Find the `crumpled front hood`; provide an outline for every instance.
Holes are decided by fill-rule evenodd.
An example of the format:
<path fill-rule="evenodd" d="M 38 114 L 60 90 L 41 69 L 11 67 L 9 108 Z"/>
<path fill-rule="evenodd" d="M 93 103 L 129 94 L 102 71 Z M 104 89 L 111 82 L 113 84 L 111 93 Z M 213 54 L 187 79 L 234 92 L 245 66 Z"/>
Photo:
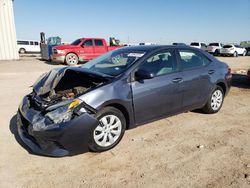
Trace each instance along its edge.
<path fill-rule="evenodd" d="M 53 69 L 47 73 L 41 76 L 33 85 L 33 89 L 37 95 L 42 95 L 47 93 L 52 90 L 55 86 L 56 82 L 58 83 L 61 78 L 64 74 L 67 68 L 60 68 L 56 69 Z"/>
<path fill-rule="evenodd" d="M 76 72 L 76 74 L 80 72 L 81 73 L 86 74 L 86 76 L 96 77 L 98 79 L 104 80 L 108 79 L 105 77 L 108 75 L 99 74 L 101 73 L 91 72 L 90 70 L 78 67 L 63 67 L 65 68 L 61 68 L 53 69 L 49 72 L 43 75 L 33 84 L 33 88 L 34 92 L 38 95 L 43 95 L 49 92 L 55 88 L 59 82 L 63 77 L 67 71 L 72 71 Z"/>

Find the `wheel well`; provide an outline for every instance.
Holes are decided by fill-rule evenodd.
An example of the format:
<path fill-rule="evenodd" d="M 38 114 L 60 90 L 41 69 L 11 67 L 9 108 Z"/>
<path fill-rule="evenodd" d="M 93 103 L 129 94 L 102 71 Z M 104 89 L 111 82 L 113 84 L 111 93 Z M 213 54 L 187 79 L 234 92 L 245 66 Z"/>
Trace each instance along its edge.
<path fill-rule="evenodd" d="M 125 118 L 126 122 L 126 129 L 130 128 L 129 127 L 130 122 L 129 115 L 127 110 L 123 105 L 119 104 L 110 104 L 104 107 L 107 107 L 108 106 L 116 108 L 122 112 Z"/>
<path fill-rule="evenodd" d="M 69 54 L 71 53 L 76 55 L 78 58 L 79 60 L 79 56 L 74 52 L 68 52 L 65 56 L 65 57 Z"/>
<path fill-rule="evenodd" d="M 220 86 L 223 90 L 224 94 L 226 94 L 226 85 L 222 82 L 217 83 L 216 85 Z"/>

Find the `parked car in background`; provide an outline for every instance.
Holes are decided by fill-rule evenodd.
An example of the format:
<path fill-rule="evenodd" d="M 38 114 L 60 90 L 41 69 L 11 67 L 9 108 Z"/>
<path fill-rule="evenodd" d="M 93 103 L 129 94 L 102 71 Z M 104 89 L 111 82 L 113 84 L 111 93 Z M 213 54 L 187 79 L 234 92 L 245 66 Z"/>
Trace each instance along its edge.
<path fill-rule="evenodd" d="M 224 45 L 222 49 L 221 47 L 220 54 L 226 56 L 231 56 L 238 57 L 238 55 L 242 55 L 245 56 L 247 52 L 248 51 L 244 48 L 238 45 L 228 44 L 226 45 Z"/>
<path fill-rule="evenodd" d="M 139 43 L 139 45 L 156 45 L 156 44 L 148 42 L 143 42 Z"/>
<path fill-rule="evenodd" d="M 216 56 L 218 56 L 220 54 L 220 50 L 223 46 L 223 44 L 221 43 L 210 43 L 207 48 L 207 52 L 208 52 Z"/>
<path fill-rule="evenodd" d="M 108 150 L 116 146 L 122 138 L 126 129 L 133 128 L 151 121 L 190 110 L 201 109 L 207 113 L 216 113 L 221 109 L 224 99 L 230 88 L 232 75 L 229 66 L 201 50 L 185 46 L 159 46 L 151 45 L 120 48 L 108 53 L 79 67 L 66 67 L 52 70 L 40 77 L 37 82 L 33 84 L 32 92 L 23 98 L 17 113 L 18 133 L 26 145 L 35 153 L 52 156 L 63 156 L 81 153 L 89 150 L 99 152 Z"/>
<path fill-rule="evenodd" d="M 186 44 L 185 43 L 181 43 L 175 42 L 171 44 L 174 45 L 186 46 Z"/>
<path fill-rule="evenodd" d="M 193 42 L 189 45 L 192 47 L 204 50 L 205 52 L 207 49 L 207 45 L 205 43 L 199 42 Z"/>
<path fill-rule="evenodd" d="M 77 65 L 79 61 L 88 61 L 94 59 L 99 56 L 105 53 L 121 47 L 123 46 L 108 46 L 105 39 L 99 38 L 81 38 L 74 41 L 74 42 L 69 45 L 60 45 L 53 47 L 52 52 L 52 61 L 56 62 L 65 63 L 68 65 L 72 66 L 73 65 Z"/>
<path fill-rule="evenodd" d="M 22 54 L 29 52 L 33 53 L 31 52 L 33 52 L 37 53 L 41 51 L 40 47 L 40 43 L 38 41 L 28 40 L 18 40 L 17 42 L 18 52 Z"/>

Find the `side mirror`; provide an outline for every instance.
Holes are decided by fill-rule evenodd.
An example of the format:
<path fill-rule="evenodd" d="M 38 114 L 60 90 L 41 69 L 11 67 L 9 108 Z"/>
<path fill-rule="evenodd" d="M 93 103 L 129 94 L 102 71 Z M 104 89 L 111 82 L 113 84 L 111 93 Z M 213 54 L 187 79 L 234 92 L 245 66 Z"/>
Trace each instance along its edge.
<path fill-rule="evenodd" d="M 150 79 L 154 78 L 154 74 L 148 71 L 141 69 L 140 69 L 136 71 L 135 74 L 135 79 L 138 80 Z"/>

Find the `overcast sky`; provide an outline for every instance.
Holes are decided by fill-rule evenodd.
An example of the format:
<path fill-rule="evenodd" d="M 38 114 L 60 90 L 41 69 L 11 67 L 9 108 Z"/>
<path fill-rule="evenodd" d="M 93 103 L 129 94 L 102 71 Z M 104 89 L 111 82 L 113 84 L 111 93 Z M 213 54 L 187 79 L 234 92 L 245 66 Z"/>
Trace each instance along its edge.
<path fill-rule="evenodd" d="M 124 43 L 149 42 L 163 44 L 168 44 L 174 42 L 182 42 L 189 43 L 192 41 L 215 42 L 221 42 L 225 43 L 232 42 L 238 42 L 246 40 L 250 40 L 250 0 L 152 0 L 72 0 L 14 0 L 14 7 L 15 21 L 18 39 L 27 39 L 40 40 L 40 32 L 46 32 L 46 37 L 53 36 L 60 36 L 64 42 L 70 42 L 80 37 L 102 37 L 107 39 L 111 36 L 118 38 Z"/>

